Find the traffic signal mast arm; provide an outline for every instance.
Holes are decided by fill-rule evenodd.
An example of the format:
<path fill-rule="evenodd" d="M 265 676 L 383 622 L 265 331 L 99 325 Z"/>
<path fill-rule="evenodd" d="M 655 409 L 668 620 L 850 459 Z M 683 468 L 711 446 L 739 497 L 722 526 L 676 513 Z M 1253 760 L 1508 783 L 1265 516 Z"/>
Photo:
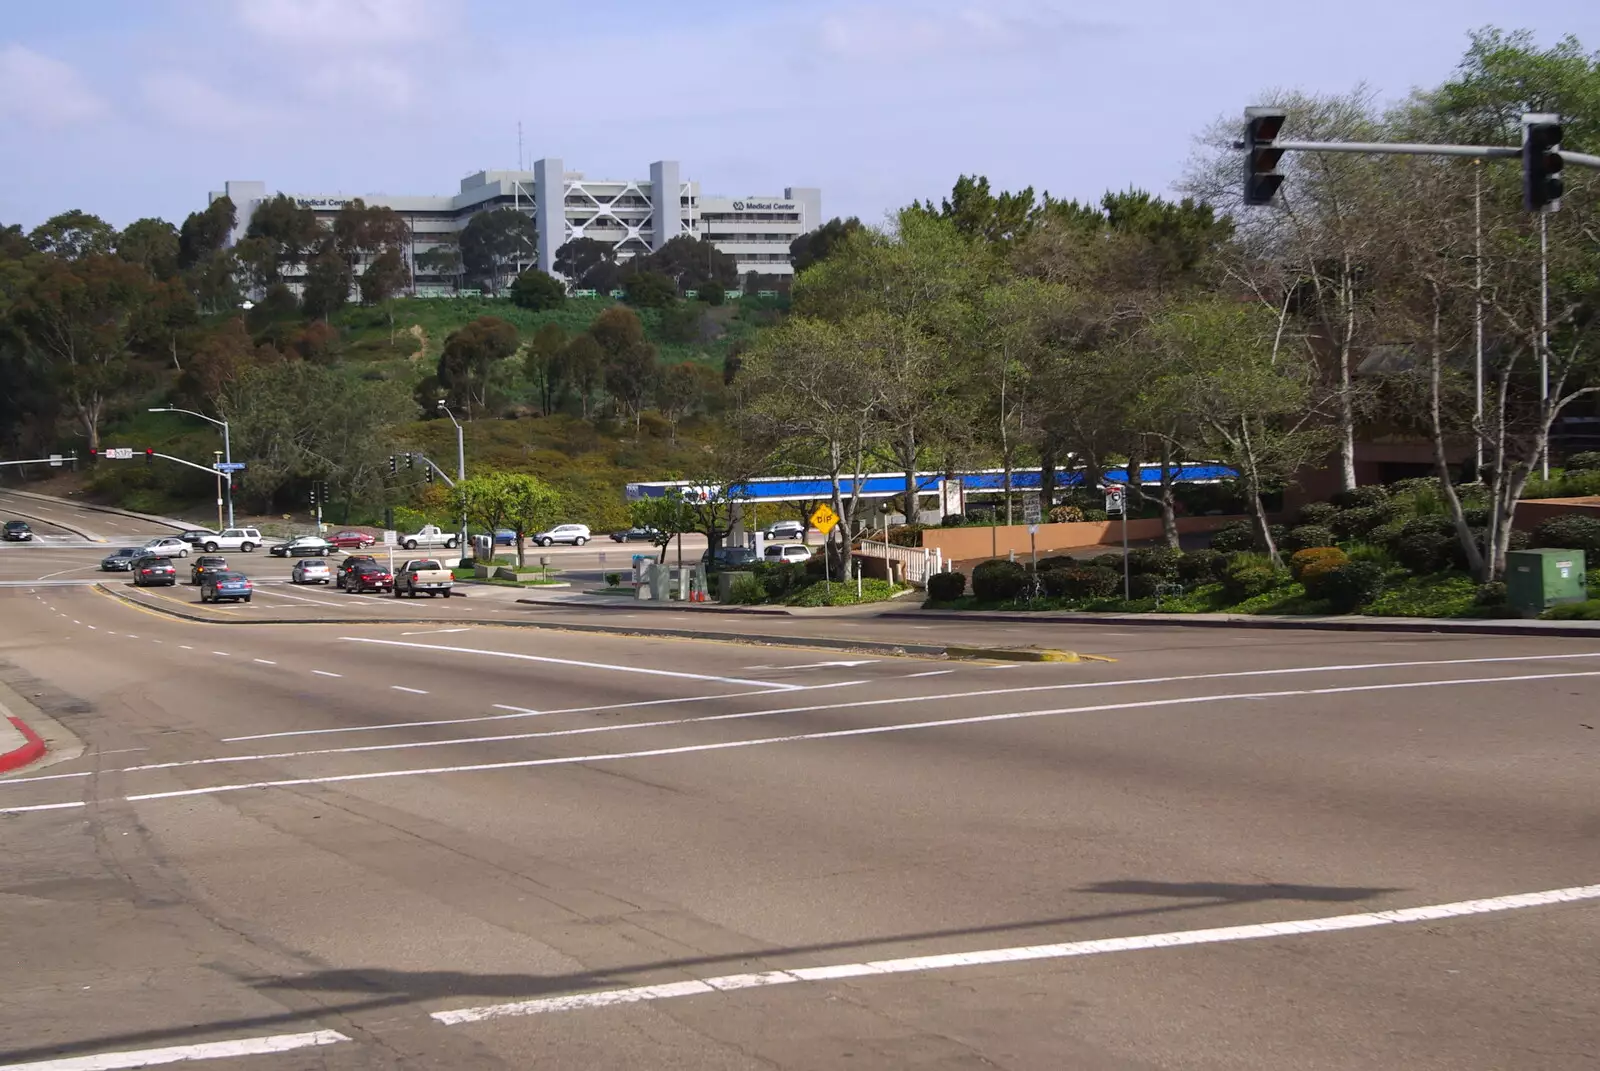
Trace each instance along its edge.
<path fill-rule="evenodd" d="M 425 455 L 419 452 L 414 452 L 408 456 L 418 459 L 441 478 L 442 478 L 448 487 L 455 487 L 455 481 L 430 459 Z M 396 472 L 397 466 L 391 464 L 391 474 Z"/>
<path fill-rule="evenodd" d="M 1371 154 L 1456 156 L 1486 158 L 1520 158 L 1523 154 L 1522 147 L 1507 147 L 1412 143 L 1309 142 L 1277 141 L 1274 147 L 1287 151 L 1336 152 Z M 1600 170 L 1600 156 L 1565 150 L 1556 153 L 1568 163 Z"/>

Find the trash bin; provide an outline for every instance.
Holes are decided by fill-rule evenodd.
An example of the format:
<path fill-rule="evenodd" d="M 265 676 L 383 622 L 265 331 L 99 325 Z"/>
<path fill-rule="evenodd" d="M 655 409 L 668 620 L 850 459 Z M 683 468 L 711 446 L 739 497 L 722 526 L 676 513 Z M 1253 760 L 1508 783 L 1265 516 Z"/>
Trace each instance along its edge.
<path fill-rule="evenodd" d="M 1585 576 L 1586 565 L 1584 551 L 1554 548 L 1508 551 L 1506 569 L 1507 603 L 1525 617 L 1534 617 L 1554 605 L 1583 601 L 1587 598 Z"/>

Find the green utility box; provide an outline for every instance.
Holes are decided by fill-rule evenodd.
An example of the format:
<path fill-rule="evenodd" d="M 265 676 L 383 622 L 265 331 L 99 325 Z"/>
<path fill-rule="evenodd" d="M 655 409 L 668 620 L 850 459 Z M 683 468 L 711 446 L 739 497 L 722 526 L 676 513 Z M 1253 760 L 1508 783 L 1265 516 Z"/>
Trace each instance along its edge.
<path fill-rule="evenodd" d="M 1508 604 L 1524 616 L 1533 617 L 1556 604 L 1586 601 L 1587 596 L 1585 578 L 1585 558 L 1583 550 L 1545 549 L 1511 551 L 1507 553 L 1505 578 Z"/>

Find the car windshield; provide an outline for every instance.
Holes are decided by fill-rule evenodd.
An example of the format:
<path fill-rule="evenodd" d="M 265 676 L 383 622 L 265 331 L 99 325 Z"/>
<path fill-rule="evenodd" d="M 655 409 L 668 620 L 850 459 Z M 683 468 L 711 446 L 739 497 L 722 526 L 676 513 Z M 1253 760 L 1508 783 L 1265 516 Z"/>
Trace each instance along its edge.
<path fill-rule="evenodd" d="M 213 556 L 202 556 L 196 560 L 196 565 L 203 567 L 224 567 L 227 563 L 225 558 Z"/>
<path fill-rule="evenodd" d="M 441 564 L 435 561 L 429 560 L 421 560 L 412 563 L 412 569 L 417 571 L 436 570 L 440 570 L 443 568 Z"/>
<path fill-rule="evenodd" d="M 142 552 L 142 548 L 123 548 L 115 552 L 114 556 L 120 557 L 127 556 L 139 556 Z"/>
<path fill-rule="evenodd" d="M 217 583 L 225 583 L 241 581 L 246 579 L 242 574 L 234 572 L 220 572 L 214 575 Z"/>
<path fill-rule="evenodd" d="M 301 567 L 303 569 L 317 567 L 325 568 L 326 564 L 323 560 L 307 559 L 302 562 Z"/>

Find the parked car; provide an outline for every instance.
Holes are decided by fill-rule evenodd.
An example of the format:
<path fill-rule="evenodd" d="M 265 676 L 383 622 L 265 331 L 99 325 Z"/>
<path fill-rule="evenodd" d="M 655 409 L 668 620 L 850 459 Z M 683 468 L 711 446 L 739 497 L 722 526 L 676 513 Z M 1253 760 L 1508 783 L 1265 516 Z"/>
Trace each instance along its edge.
<path fill-rule="evenodd" d="M 333 574 L 331 568 L 325 560 L 319 559 L 301 559 L 294 564 L 291 574 L 291 583 L 296 584 L 317 583 L 326 584 L 331 583 Z"/>
<path fill-rule="evenodd" d="M 423 525 L 416 533 L 405 534 L 398 537 L 400 545 L 409 551 L 420 547 L 436 547 L 455 548 L 459 541 L 459 534 L 452 532 L 445 532 L 438 525 Z"/>
<path fill-rule="evenodd" d="M 388 592 L 393 590 L 395 584 L 394 575 L 384 566 L 374 561 L 359 564 L 346 574 L 344 587 L 347 593 L 360 593 L 368 591 Z"/>
<path fill-rule="evenodd" d="M 145 556 L 145 549 L 140 547 L 125 547 L 117 550 L 103 559 L 100 566 L 102 571 L 131 571 L 136 561 Z"/>
<path fill-rule="evenodd" d="M 4 541 L 33 541 L 33 534 L 31 528 L 26 522 L 14 519 L 6 522 L 4 526 Z"/>
<path fill-rule="evenodd" d="M 249 554 L 257 547 L 262 546 L 264 541 L 259 531 L 253 527 L 225 528 L 220 534 L 206 538 L 202 544 L 204 550 L 209 553 L 215 553 L 221 550 L 238 551 Z"/>
<path fill-rule="evenodd" d="M 253 591 L 253 583 L 244 574 L 232 571 L 221 571 L 205 575 L 201 586 L 200 601 L 216 603 L 224 600 L 250 602 Z"/>
<path fill-rule="evenodd" d="M 283 543 L 276 544 L 269 549 L 269 555 L 277 557 L 325 556 L 334 550 L 333 544 L 319 536 L 310 535 L 293 538 Z"/>
<path fill-rule="evenodd" d="M 765 531 L 765 538 L 770 541 L 775 540 L 787 540 L 804 541 L 807 528 L 801 521 L 778 521 Z"/>
<path fill-rule="evenodd" d="M 193 529 L 178 533 L 177 538 L 192 545 L 203 545 L 206 540 L 219 534 L 218 532 L 206 529 Z"/>
<path fill-rule="evenodd" d="M 625 543 L 632 541 L 642 541 L 654 543 L 657 539 L 660 530 L 649 526 L 636 526 L 611 533 L 610 537 L 614 542 Z"/>
<path fill-rule="evenodd" d="M 144 550 L 147 555 L 165 558 L 175 557 L 184 558 L 188 557 L 190 550 L 190 545 L 176 537 L 158 537 L 147 542 L 144 546 Z"/>
<path fill-rule="evenodd" d="M 703 553 L 701 560 L 708 572 L 714 572 L 747 566 L 757 561 L 754 551 L 745 547 L 733 547 L 723 546 L 713 552 L 709 550 Z"/>
<path fill-rule="evenodd" d="M 154 556 L 147 553 L 135 561 L 132 569 L 134 584 L 138 586 L 174 586 L 176 582 L 176 569 L 168 557 Z"/>
<path fill-rule="evenodd" d="M 202 555 L 196 558 L 191 568 L 191 585 L 200 586 L 205 575 L 229 570 L 226 558 L 214 555 Z"/>
<path fill-rule="evenodd" d="M 768 563 L 802 563 L 810 560 L 812 553 L 810 549 L 803 544 L 795 543 L 778 543 L 765 546 L 763 554 L 763 560 Z"/>
<path fill-rule="evenodd" d="M 357 567 L 366 564 L 376 564 L 375 556 L 364 554 L 356 554 L 347 556 L 340 564 L 336 572 L 335 584 L 336 588 L 345 588 L 348 576 Z"/>
<path fill-rule="evenodd" d="M 533 538 L 538 545 L 547 547 L 555 543 L 565 543 L 575 546 L 582 546 L 592 538 L 589 527 L 581 524 L 562 524 L 543 532 L 535 534 Z"/>
<path fill-rule="evenodd" d="M 393 593 L 396 598 L 406 595 L 413 598 L 420 592 L 431 596 L 441 595 L 448 597 L 452 594 L 454 577 L 450 570 L 446 569 L 441 562 L 433 559 L 413 559 L 402 563 L 393 576 Z"/>
<path fill-rule="evenodd" d="M 376 537 L 367 533 L 355 530 L 345 530 L 336 533 L 328 539 L 329 544 L 337 548 L 344 549 L 349 548 L 362 549 L 374 545 L 377 541 Z"/>

